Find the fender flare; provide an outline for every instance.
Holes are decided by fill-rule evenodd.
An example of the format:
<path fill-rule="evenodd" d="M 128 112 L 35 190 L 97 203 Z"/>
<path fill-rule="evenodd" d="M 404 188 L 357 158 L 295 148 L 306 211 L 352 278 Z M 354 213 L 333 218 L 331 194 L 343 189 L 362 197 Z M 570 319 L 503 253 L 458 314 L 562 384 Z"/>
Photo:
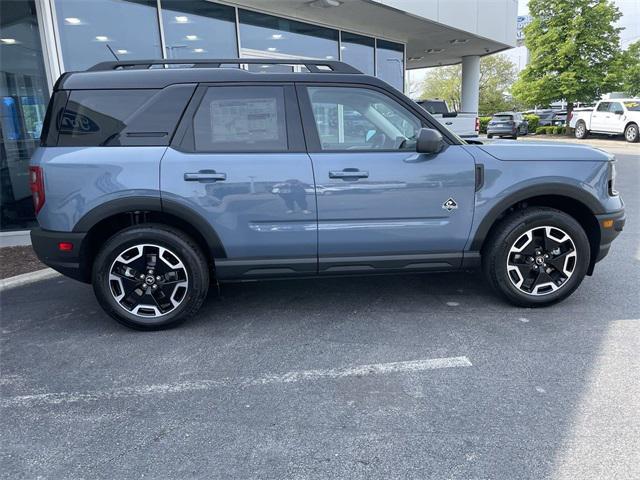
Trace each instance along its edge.
<path fill-rule="evenodd" d="M 586 206 L 594 216 L 600 214 L 605 213 L 601 205 L 596 198 L 584 190 L 572 185 L 557 183 L 537 186 L 533 185 L 514 192 L 505 197 L 492 207 L 488 214 L 483 218 L 476 230 L 469 248 L 470 251 L 480 251 L 481 248 L 490 230 L 503 213 L 516 204 L 531 198 L 542 196 L 547 196 L 566 197 L 579 202 Z"/>
<path fill-rule="evenodd" d="M 226 254 L 219 236 L 207 220 L 201 215 L 192 209 L 175 201 L 163 199 L 159 197 L 131 196 L 112 200 L 96 207 L 85 214 L 75 225 L 73 232 L 88 232 L 100 222 L 115 215 L 131 212 L 140 211 L 167 213 L 182 220 L 190 225 L 202 236 L 214 258 L 226 258 Z"/>

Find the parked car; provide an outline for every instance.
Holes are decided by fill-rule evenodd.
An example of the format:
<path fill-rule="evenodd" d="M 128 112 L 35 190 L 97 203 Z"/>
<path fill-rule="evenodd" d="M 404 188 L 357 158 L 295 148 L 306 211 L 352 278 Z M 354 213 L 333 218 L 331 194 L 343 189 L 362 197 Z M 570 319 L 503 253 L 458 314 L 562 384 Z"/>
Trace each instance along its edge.
<path fill-rule="evenodd" d="M 539 117 L 538 126 L 552 126 L 553 118 L 557 111 L 550 109 L 544 109 L 542 110 L 534 110 L 526 112 L 528 114 L 533 114 Z"/>
<path fill-rule="evenodd" d="M 500 137 L 506 136 L 517 139 L 518 135 L 528 135 L 528 122 L 520 112 L 503 112 L 494 114 L 492 118 L 487 125 L 487 138 L 491 139 L 494 135 Z"/>
<path fill-rule="evenodd" d="M 566 111 L 555 112 L 551 120 L 552 125 L 555 126 L 564 126 L 566 125 L 566 121 L 567 113 Z"/>
<path fill-rule="evenodd" d="M 478 115 L 474 113 L 463 113 L 449 110 L 446 101 L 438 99 L 429 99 L 425 100 L 419 100 L 415 102 L 426 110 L 438 121 L 448 129 L 462 138 L 474 138 L 478 137 L 480 127 Z"/>
<path fill-rule="evenodd" d="M 570 121 L 575 125 L 575 136 L 579 139 L 584 139 L 591 133 L 613 134 L 614 135 L 623 134 L 627 142 L 634 143 L 640 141 L 640 99 L 636 98 L 630 98 L 626 99 L 620 99 L 601 101 L 597 103 L 593 111 L 583 112 L 575 112 Z"/>
<path fill-rule="evenodd" d="M 85 72 L 65 73 L 56 83 L 46 116 L 41 145 L 31 160 L 30 183 L 39 226 L 31 231 L 33 248 L 44 263 L 74 279 L 92 284 L 100 306 L 120 323 L 136 329 L 156 329 L 172 326 L 196 313 L 203 303 L 211 281 L 220 282 L 378 273 L 421 272 L 482 269 L 489 284 L 507 300 L 518 306 L 541 307 L 566 299 L 605 256 L 625 222 L 623 203 L 614 187 L 614 157 L 587 146 L 469 144 L 447 130 L 424 109 L 378 78 L 368 76 L 341 62 L 300 60 L 309 72 L 260 74 L 242 69 L 217 68 L 222 64 L 292 64 L 292 60 L 241 59 L 229 60 L 163 60 L 100 63 Z M 366 134 L 345 135 L 351 121 L 366 122 Z M 179 68 L 150 68 L 177 63 Z"/>

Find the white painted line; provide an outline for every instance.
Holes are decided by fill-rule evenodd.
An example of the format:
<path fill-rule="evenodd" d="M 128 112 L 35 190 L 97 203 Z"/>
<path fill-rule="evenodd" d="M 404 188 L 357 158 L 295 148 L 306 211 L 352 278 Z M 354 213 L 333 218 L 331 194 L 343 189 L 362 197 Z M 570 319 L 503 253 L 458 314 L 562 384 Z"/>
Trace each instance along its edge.
<path fill-rule="evenodd" d="M 60 273 L 50 268 L 46 268 L 39 270 L 19 275 L 0 280 L 0 292 L 6 290 L 26 285 L 32 283 L 56 277 L 61 275 Z"/>
<path fill-rule="evenodd" d="M 445 368 L 469 367 L 473 365 L 466 356 L 371 364 L 345 368 L 293 371 L 282 374 L 269 374 L 259 377 L 224 378 L 220 380 L 196 380 L 175 383 L 116 388 L 107 390 L 88 392 L 61 392 L 26 395 L 3 398 L 0 402 L 1 407 L 26 407 L 39 404 L 56 404 L 117 399 L 121 398 L 194 392 L 225 387 L 249 387 L 329 379 L 400 373 L 412 373 Z"/>

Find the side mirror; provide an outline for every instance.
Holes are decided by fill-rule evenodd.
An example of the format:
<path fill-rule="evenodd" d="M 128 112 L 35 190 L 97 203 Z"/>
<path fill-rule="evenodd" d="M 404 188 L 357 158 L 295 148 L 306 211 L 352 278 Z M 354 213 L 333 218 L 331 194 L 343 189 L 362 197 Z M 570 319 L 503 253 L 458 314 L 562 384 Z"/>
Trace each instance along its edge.
<path fill-rule="evenodd" d="M 615 109 L 614 114 L 619 115 L 623 115 L 624 113 L 624 111 L 622 110 L 616 110 Z"/>
<path fill-rule="evenodd" d="M 422 128 L 419 131 L 416 146 L 416 150 L 418 153 L 433 154 L 439 153 L 442 149 L 443 145 L 443 139 L 441 133 L 434 129 Z"/>

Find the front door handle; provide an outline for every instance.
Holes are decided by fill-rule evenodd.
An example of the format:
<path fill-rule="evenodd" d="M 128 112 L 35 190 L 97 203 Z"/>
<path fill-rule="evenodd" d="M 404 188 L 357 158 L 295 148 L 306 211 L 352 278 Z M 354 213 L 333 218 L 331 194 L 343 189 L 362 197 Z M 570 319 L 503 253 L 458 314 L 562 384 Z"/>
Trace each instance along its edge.
<path fill-rule="evenodd" d="M 222 181 L 226 180 L 226 173 L 219 173 L 214 170 L 202 170 L 198 172 L 188 173 L 184 173 L 184 181 L 194 181 L 209 182 Z"/>
<path fill-rule="evenodd" d="M 347 168 L 341 171 L 329 171 L 329 178 L 336 179 L 365 178 L 369 178 L 369 171 L 361 171 L 357 169 L 351 168 Z"/>

